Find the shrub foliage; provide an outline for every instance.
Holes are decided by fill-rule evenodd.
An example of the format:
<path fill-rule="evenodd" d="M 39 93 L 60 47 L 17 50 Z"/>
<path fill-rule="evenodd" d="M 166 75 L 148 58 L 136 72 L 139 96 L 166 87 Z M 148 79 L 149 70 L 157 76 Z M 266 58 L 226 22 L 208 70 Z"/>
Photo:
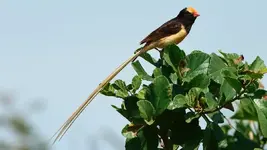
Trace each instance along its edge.
<path fill-rule="evenodd" d="M 120 107 L 113 106 L 118 112 L 130 122 L 121 130 L 126 139 L 125 149 L 130 150 L 174 150 L 180 148 L 185 150 L 198 149 L 202 142 L 204 150 L 228 149 L 246 149 L 263 148 L 266 142 L 267 134 L 267 100 L 265 100 L 266 91 L 260 85 L 259 81 L 267 71 L 267 69 L 262 59 L 258 57 L 250 64 L 244 61 L 244 57 L 241 55 L 219 51 L 219 55 L 214 53 L 209 54 L 196 50 L 187 55 L 185 52 L 175 45 L 170 45 L 160 52 L 160 58 L 157 60 L 147 53 L 140 56 L 155 67 L 152 74 L 147 73 L 138 60 L 131 64 L 137 74 L 132 78 L 132 82 L 128 84 L 124 81 L 119 79 L 107 85 L 101 92 L 104 95 L 124 99 Z M 222 108 L 234 111 L 233 102 L 238 102 L 238 107 L 231 119 L 230 125 L 222 112 Z M 200 128 L 200 117 L 205 120 L 205 128 Z M 234 128 L 231 124 L 235 124 Z"/>

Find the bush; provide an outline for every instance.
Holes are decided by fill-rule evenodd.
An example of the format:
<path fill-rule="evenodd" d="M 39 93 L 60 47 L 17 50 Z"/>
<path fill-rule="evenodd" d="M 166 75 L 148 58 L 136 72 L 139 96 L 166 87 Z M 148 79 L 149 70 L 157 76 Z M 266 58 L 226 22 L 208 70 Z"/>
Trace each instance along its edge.
<path fill-rule="evenodd" d="M 259 86 L 259 81 L 267 71 L 263 61 L 258 57 L 250 64 L 244 61 L 243 55 L 225 53 L 220 51 L 220 56 L 214 53 L 209 54 L 199 51 L 194 51 L 187 55 L 178 47 L 174 45 L 170 45 L 160 52 L 160 59 L 157 60 L 147 53 L 140 56 L 155 67 L 152 76 L 146 72 L 139 61 L 132 62 L 132 66 L 137 73 L 132 79 L 131 83 L 127 84 L 122 80 L 117 80 L 113 83 L 108 84 L 101 92 L 104 95 L 124 99 L 120 107 L 112 106 L 124 117 L 131 122 L 122 129 L 122 133 L 126 138 L 126 142 L 125 146 L 127 150 L 155 150 L 159 149 L 172 150 L 180 148 L 189 150 L 194 149 L 198 149 L 201 143 L 203 143 L 203 149 L 213 150 L 220 149 L 236 149 L 241 148 L 246 149 L 263 148 L 266 142 L 267 132 L 267 102 L 264 98 L 266 91 Z M 224 123 L 225 118 L 221 110 L 224 108 L 234 111 L 233 102 L 239 101 L 237 112 L 230 118 L 234 121 L 236 128 Z M 200 124 L 200 118 L 204 119 L 206 123 L 205 129 L 201 129 Z"/>

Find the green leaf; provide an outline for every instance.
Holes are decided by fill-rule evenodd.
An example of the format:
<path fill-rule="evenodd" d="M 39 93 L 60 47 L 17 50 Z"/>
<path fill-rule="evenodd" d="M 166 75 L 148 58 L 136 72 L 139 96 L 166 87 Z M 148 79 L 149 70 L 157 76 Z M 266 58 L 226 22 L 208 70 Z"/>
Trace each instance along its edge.
<path fill-rule="evenodd" d="M 125 82 L 119 79 L 120 80 L 116 80 L 113 85 L 115 88 L 116 89 L 120 89 L 126 91 L 127 91 L 127 87 Z"/>
<path fill-rule="evenodd" d="M 140 77 L 137 75 L 133 77 L 135 78 L 132 79 L 132 86 L 135 91 L 139 89 L 141 85 L 142 81 Z"/>
<path fill-rule="evenodd" d="M 186 98 L 187 102 L 187 105 L 191 107 L 194 107 L 199 99 L 200 97 L 201 92 L 202 94 L 202 89 L 198 88 L 193 88 L 191 89 L 190 89 L 186 97 L 188 98 Z"/>
<path fill-rule="evenodd" d="M 265 100 L 260 99 L 256 99 L 255 101 L 254 99 L 254 105 L 256 109 L 259 123 L 261 131 L 264 137 L 267 138 L 267 101 Z"/>
<path fill-rule="evenodd" d="M 128 150 L 133 150 L 140 149 L 141 150 L 142 148 L 141 142 L 139 138 L 137 137 L 135 138 L 127 138 L 126 140 L 125 149 Z"/>
<path fill-rule="evenodd" d="M 138 98 L 142 100 L 149 99 L 149 98 L 151 94 L 151 92 L 148 86 L 143 86 L 143 88 L 139 91 L 137 95 L 136 94 L 137 98 Z"/>
<path fill-rule="evenodd" d="M 137 136 L 136 138 L 128 139 L 126 141 L 126 150 L 159 150 L 157 149 L 158 145 L 158 136 L 155 127 L 151 126 L 147 126 L 138 131 Z"/>
<path fill-rule="evenodd" d="M 207 54 L 202 52 L 194 52 L 187 56 L 187 63 L 186 67 L 190 70 L 185 73 L 183 80 L 188 82 L 192 80 L 195 77 L 200 74 L 206 74 L 208 70 L 210 58 L 211 57 Z"/>
<path fill-rule="evenodd" d="M 129 91 L 133 90 L 132 84 L 128 84 L 127 87 L 127 91 Z"/>
<path fill-rule="evenodd" d="M 140 55 L 140 57 L 141 57 L 148 62 L 153 65 L 156 66 L 157 61 L 148 53 L 147 52 Z"/>
<path fill-rule="evenodd" d="M 247 80 L 248 84 L 246 84 L 246 92 L 249 93 L 255 93 L 258 88 L 259 88 L 259 84 L 258 81 L 256 81 L 249 83 L 249 80 L 248 82 Z"/>
<path fill-rule="evenodd" d="M 106 96 L 115 96 L 116 95 L 115 92 L 115 88 L 111 85 L 113 84 L 108 83 L 100 92 L 102 94 Z"/>
<path fill-rule="evenodd" d="M 153 105 L 156 110 L 156 114 L 158 115 L 162 113 L 168 106 L 171 101 L 172 95 L 172 90 L 169 82 L 167 78 L 166 77 L 161 75 L 155 78 L 152 85 L 151 86 L 151 92 L 152 90 L 151 98 L 149 99 L 150 101 Z"/>
<path fill-rule="evenodd" d="M 155 68 L 153 72 L 154 77 L 156 77 L 162 75 L 161 69 L 159 68 Z"/>
<path fill-rule="evenodd" d="M 156 112 L 156 111 L 152 104 L 150 104 L 152 103 L 146 100 L 141 100 L 137 102 L 137 105 L 139 109 L 141 117 L 144 118 L 144 119 L 148 125 L 150 125 L 154 123 L 154 122 L 153 118 Z"/>
<path fill-rule="evenodd" d="M 197 139 L 195 140 L 189 140 L 186 142 L 187 143 L 183 145 L 183 149 L 181 150 L 199 150 L 199 146 L 200 146 L 201 139 Z"/>
<path fill-rule="evenodd" d="M 240 102 L 237 112 L 231 117 L 231 119 L 248 120 L 252 120 L 256 121 L 258 120 L 257 116 L 257 112 L 253 104 L 251 99 L 247 98 L 243 98 L 245 99 L 241 99 Z"/>
<path fill-rule="evenodd" d="M 149 76 L 142 66 L 138 60 L 134 62 L 133 61 L 132 65 L 134 69 L 141 78 L 148 81 L 152 81 L 154 79 L 150 76 Z"/>
<path fill-rule="evenodd" d="M 170 77 L 170 79 L 173 84 L 177 84 L 178 77 L 176 73 L 171 73 L 169 79 Z"/>
<path fill-rule="evenodd" d="M 257 99 L 262 99 L 263 96 L 267 95 L 267 91 L 262 89 L 259 89 L 254 92 L 254 97 L 252 98 Z"/>
<path fill-rule="evenodd" d="M 218 56 L 214 53 L 211 54 L 210 64 L 208 69 L 208 73 L 212 79 L 216 82 L 220 84 L 222 84 L 224 79 L 221 73 L 224 68 L 227 67 L 227 66 L 223 60 Z"/>
<path fill-rule="evenodd" d="M 208 107 L 206 110 L 211 110 L 215 109 L 218 105 L 218 103 L 214 98 L 213 94 L 209 92 L 208 91 L 205 95 L 205 101 Z"/>
<path fill-rule="evenodd" d="M 217 124 L 212 122 L 213 123 L 209 123 L 206 128 L 204 132 L 203 146 L 204 150 L 217 150 L 219 146 L 218 144 L 220 144 L 225 138 L 224 132 L 222 130 Z"/>
<path fill-rule="evenodd" d="M 267 72 L 267 69 L 265 65 L 263 60 L 259 57 L 257 55 L 257 57 L 249 67 L 249 71 L 250 70 L 256 73 L 262 73 L 263 74 Z"/>
<path fill-rule="evenodd" d="M 179 72 L 177 73 L 180 74 L 180 65 L 181 59 L 182 61 L 185 57 L 185 55 L 184 51 L 181 50 L 178 46 L 174 45 L 170 45 L 164 48 L 164 52 L 163 57 L 164 59 L 167 63 L 168 64 L 172 67 L 175 72 Z"/>
<path fill-rule="evenodd" d="M 221 84 L 219 84 L 213 80 L 210 80 L 210 83 L 208 89 L 209 89 L 209 93 L 210 91 L 214 96 L 219 98 L 221 95 L 222 97 L 220 89 L 221 88 Z"/>
<path fill-rule="evenodd" d="M 178 108 L 182 108 L 187 106 L 187 100 L 185 96 L 180 94 L 179 94 L 175 96 L 172 102 L 171 101 L 168 107 L 169 110 L 173 110 Z"/>
<path fill-rule="evenodd" d="M 173 146 L 172 150 L 178 150 L 179 146 L 180 145 L 173 144 Z"/>
<path fill-rule="evenodd" d="M 233 136 L 236 139 L 233 141 L 228 141 L 228 147 L 226 148 L 231 149 L 246 149 L 250 150 L 258 147 L 259 149 L 260 145 L 253 141 L 245 137 L 244 137 L 243 133 L 236 131 Z"/>
<path fill-rule="evenodd" d="M 257 72 L 253 72 L 247 71 L 249 72 L 246 72 L 248 76 L 250 76 L 253 80 L 254 78 L 254 80 L 263 78 L 264 73 Z"/>
<path fill-rule="evenodd" d="M 227 82 L 229 81 L 224 80 L 222 84 L 220 89 L 220 93 L 224 95 L 226 99 L 226 101 L 227 101 L 231 100 L 236 94 L 236 92 L 232 86 Z M 222 103 L 221 100 L 220 103 Z"/>
<path fill-rule="evenodd" d="M 240 59 L 238 58 L 243 57 L 235 53 L 225 53 L 219 50 L 220 53 L 224 56 L 225 60 L 229 66 L 235 66 L 239 64 L 236 64 L 235 60 Z"/>
<path fill-rule="evenodd" d="M 231 129 L 231 127 L 227 124 L 223 125 L 222 124 L 221 128 L 226 136 L 228 133 Z"/>
<path fill-rule="evenodd" d="M 227 77 L 225 77 L 226 82 L 238 93 L 241 91 L 242 87 L 242 85 L 239 81 L 239 80 L 233 78 Z"/>
<path fill-rule="evenodd" d="M 127 89 L 127 87 L 124 81 L 120 80 L 117 80 L 113 83 L 115 84 L 112 84 L 115 89 L 117 89 L 116 94 L 117 97 L 124 98 L 128 96 L 129 96 Z"/>
<path fill-rule="evenodd" d="M 189 123 L 193 120 L 200 117 L 200 114 L 193 112 L 188 112 L 187 114 L 186 112 L 185 119 L 186 119 L 186 123 Z"/>
<path fill-rule="evenodd" d="M 142 150 L 142 147 L 140 139 L 137 137 L 135 138 L 127 138 L 126 141 L 125 149 L 128 150 Z"/>
<path fill-rule="evenodd" d="M 235 76 L 236 69 L 231 67 L 229 67 L 224 69 L 223 68 L 222 73 L 226 82 L 238 93 L 240 92 L 242 88 L 242 84 L 241 83 L 238 79 L 236 75 Z"/>
<path fill-rule="evenodd" d="M 123 98 L 125 98 L 129 96 L 128 93 L 124 92 L 126 91 L 118 90 L 116 93 L 116 97 Z"/>
<path fill-rule="evenodd" d="M 128 118 L 129 118 L 128 112 L 124 109 L 118 107 L 114 105 L 110 105 L 115 109 L 116 109 L 117 113 L 118 112 L 123 116 L 130 121 Z"/>
<path fill-rule="evenodd" d="M 224 123 L 224 119 L 222 115 L 219 111 L 217 111 L 213 113 L 209 113 L 208 115 L 213 121 L 215 123 L 219 124 L 220 123 Z"/>
<path fill-rule="evenodd" d="M 238 79 L 237 74 L 237 69 L 233 67 L 226 67 L 221 70 L 221 75 L 222 73 L 223 77 L 228 77 L 236 79 Z"/>
<path fill-rule="evenodd" d="M 238 75 L 238 78 L 242 81 L 251 81 L 252 80 L 251 76 L 247 75 L 249 74 L 245 74 L 243 75 Z"/>
<path fill-rule="evenodd" d="M 134 96 L 130 96 L 125 98 L 124 99 L 124 106 L 127 112 L 128 116 L 128 121 L 129 119 L 132 123 L 133 122 L 137 121 L 136 118 L 137 120 L 138 118 L 138 122 L 141 118 L 138 106 L 137 107 L 137 102 L 140 100 L 136 97 Z"/>
<path fill-rule="evenodd" d="M 124 102 L 121 106 L 121 108 L 118 107 L 114 105 L 111 105 L 113 108 L 129 121 L 136 124 L 144 124 L 145 122 L 141 116 L 140 115 L 139 109 L 137 105 L 137 103 L 138 99 L 136 97 L 130 96 L 132 97 L 127 97 L 124 101 Z"/>
<path fill-rule="evenodd" d="M 138 131 L 138 137 L 140 138 L 142 147 L 142 150 L 157 150 L 158 145 L 159 141 L 157 132 L 157 128 L 154 126 L 148 126 L 144 127 L 139 133 Z"/>
<path fill-rule="evenodd" d="M 127 138 L 127 139 L 131 139 L 136 137 L 136 134 L 137 130 L 130 130 L 130 126 L 128 124 L 123 128 L 122 132 L 123 136 Z"/>
<path fill-rule="evenodd" d="M 204 89 L 208 88 L 208 87 L 210 83 L 210 78 L 205 74 L 200 74 L 198 75 L 192 79 L 189 83 L 189 87 L 198 87 L 202 89 Z"/>
<path fill-rule="evenodd" d="M 166 117 L 165 118 L 173 118 L 172 120 L 168 119 L 165 120 L 168 121 L 171 123 L 172 123 L 170 129 L 172 131 L 171 133 L 171 137 L 170 137 L 173 144 L 181 145 L 183 147 L 189 147 L 188 143 L 189 144 L 192 144 L 198 141 L 199 144 L 199 142 L 203 137 L 203 133 L 199 125 L 199 119 L 193 119 L 190 123 L 186 123 L 185 118 L 185 113 L 184 111 L 179 112 L 179 111 L 174 113 L 174 111 L 170 111 L 173 113 L 171 113 Z"/>

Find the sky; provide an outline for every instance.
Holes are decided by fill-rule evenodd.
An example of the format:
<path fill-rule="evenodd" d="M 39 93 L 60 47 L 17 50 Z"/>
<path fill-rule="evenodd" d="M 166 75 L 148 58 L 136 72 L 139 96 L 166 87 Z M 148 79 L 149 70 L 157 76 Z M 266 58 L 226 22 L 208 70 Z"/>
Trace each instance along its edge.
<path fill-rule="evenodd" d="M 29 118 L 44 138 L 48 140 L 55 132 L 87 97 L 94 88 L 120 64 L 133 54 L 134 50 L 140 47 L 139 42 L 153 30 L 174 17 L 185 7 L 192 6 L 199 12 L 200 16 L 196 21 L 187 37 L 179 46 L 188 53 L 194 50 L 200 50 L 209 53 L 221 51 L 242 54 L 249 63 L 258 56 L 266 61 L 266 41 L 267 37 L 266 0 L 250 1 L 232 1 L 228 0 L 220 1 L 201 0 L 197 1 L 183 1 L 175 0 L 159 1 L 151 0 L 143 1 L 139 0 L 131 1 L 115 0 L 111 1 L 73 0 L 47 0 L 43 1 L 29 0 L 1 0 L 0 8 L 0 93 L 8 92 L 12 94 L 17 102 L 18 109 L 25 110 L 32 100 L 40 100 L 46 106 L 41 114 L 29 114 Z M 54 150 L 71 150 L 75 148 L 80 150 L 101 149 L 124 149 L 124 139 L 120 131 L 128 122 L 124 119 L 112 108 L 110 104 L 119 105 L 122 100 L 99 95 L 86 109 L 62 140 L 53 147 Z M 130 64 L 116 77 L 129 82 L 135 73 Z M 147 70 L 151 69 L 150 65 L 145 65 Z M 153 56 L 157 56 L 157 52 L 152 52 Z M 262 83 L 267 83 L 265 78 Z"/>

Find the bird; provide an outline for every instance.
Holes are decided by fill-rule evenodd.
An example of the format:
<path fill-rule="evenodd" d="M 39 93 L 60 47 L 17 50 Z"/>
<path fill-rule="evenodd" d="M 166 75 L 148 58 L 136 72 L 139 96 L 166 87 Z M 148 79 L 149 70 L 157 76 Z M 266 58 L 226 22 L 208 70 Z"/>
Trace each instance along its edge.
<path fill-rule="evenodd" d="M 195 22 L 196 18 L 200 16 L 196 9 L 192 7 L 185 7 L 179 12 L 177 16 L 170 20 L 166 22 L 156 29 L 143 39 L 140 43 L 140 45 L 144 44 L 144 46 L 138 49 L 137 50 L 135 54 L 128 59 L 117 68 L 104 80 L 100 83 L 97 87 L 89 96 L 78 108 L 67 120 L 57 131 L 52 137 L 52 138 L 56 136 L 56 137 L 53 143 L 53 145 L 56 141 L 61 139 L 79 116 L 83 111 L 89 104 L 112 79 L 123 69 L 131 62 L 132 62 L 139 56 L 144 53 L 148 52 L 149 50 L 156 49 L 163 49 L 167 46 L 172 44 L 176 44 L 176 45 L 183 41 L 190 31 L 192 26 Z"/>

